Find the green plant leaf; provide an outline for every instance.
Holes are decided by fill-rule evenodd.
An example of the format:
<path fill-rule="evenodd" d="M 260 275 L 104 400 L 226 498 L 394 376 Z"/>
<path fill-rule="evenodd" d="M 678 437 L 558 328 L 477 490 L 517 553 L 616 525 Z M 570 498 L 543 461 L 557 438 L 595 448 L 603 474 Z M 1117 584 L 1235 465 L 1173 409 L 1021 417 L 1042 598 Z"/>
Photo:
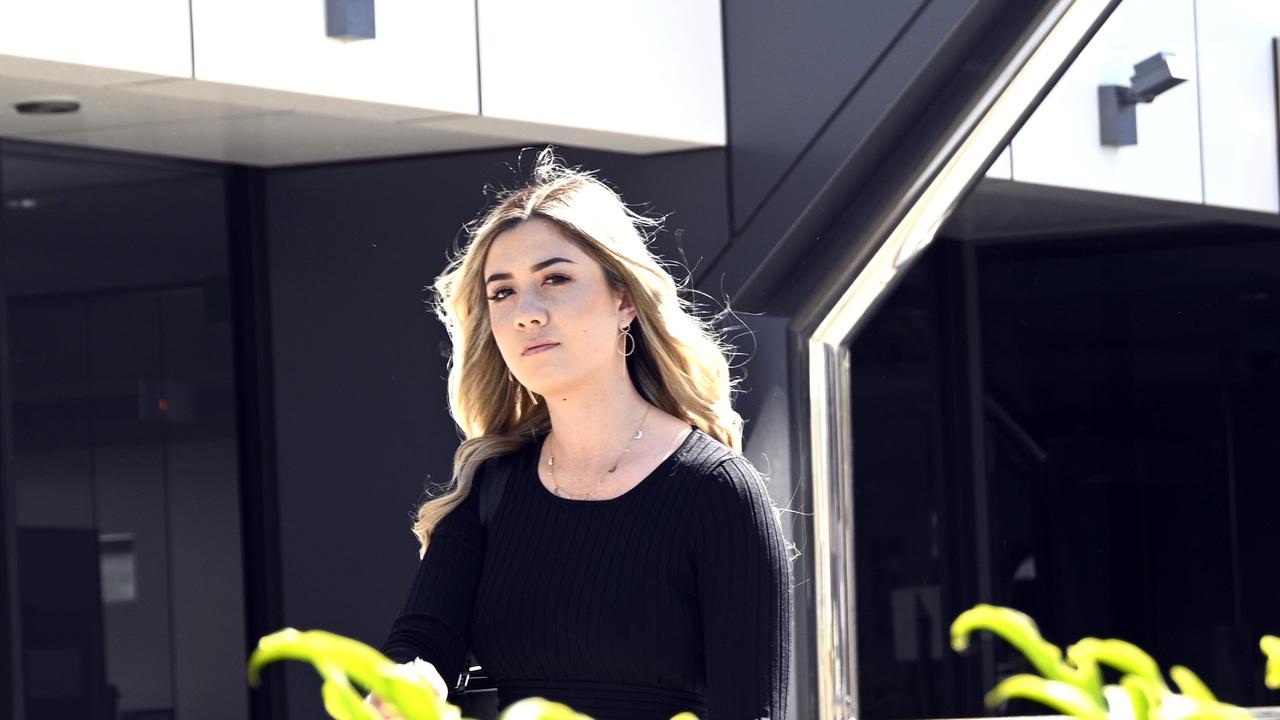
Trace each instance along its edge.
<path fill-rule="evenodd" d="M 952 648 L 961 653 L 967 649 L 969 636 L 976 630 L 987 630 L 1001 637 L 1020 651 L 1045 678 L 1072 683 L 1078 682 L 1079 678 L 1075 670 L 1062 661 L 1062 650 L 1041 638 L 1037 625 L 1030 617 L 1016 610 L 984 604 L 979 604 L 957 617 L 951 627 Z"/>
<path fill-rule="evenodd" d="M 1131 643 L 1114 639 L 1085 638 L 1067 648 L 1065 660 L 1057 647 L 1043 640 L 1031 618 L 1013 609 L 980 604 L 960 615 L 952 625 L 952 645 L 958 652 L 967 649 L 969 634 L 978 629 L 990 630 L 1021 651 L 1044 677 L 1022 674 L 1003 680 L 985 698 L 990 707 L 1016 697 L 1033 700 L 1083 720 L 1253 720 L 1249 712 L 1243 708 L 1219 701 L 1203 682 L 1188 668 L 1175 665 L 1168 673 L 1182 694 L 1172 692 L 1152 656 Z M 1260 643 L 1268 658 L 1267 681 L 1269 686 L 1280 688 L 1280 638 L 1266 635 Z M 1121 672 L 1119 685 L 1102 685 L 1101 668 L 1103 664 Z"/>
<path fill-rule="evenodd" d="M 1150 718 L 1152 705 L 1158 703 L 1159 687 L 1149 680 L 1143 677 L 1131 674 L 1123 676 L 1120 680 L 1120 686 L 1128 694 L 1132 711 L 1133 720 L 1146 720 Z"/>
<path fill-rule="evenodd" d="M 336 720 L 381 720 L 381 715 L 373 708 L 365 704 L 360 696 L 351 685 L 345 674 L 337 667 L 330 663 L 320 662 L 314 665 L 324 679 L 322 687 L 322 697 L 326 711 Z"/>
<path fill-rule="evenodd" d="M 293 628 L 285 628 L 260 639 L 258 647 L 251 655 L 248 668 L 250 685 L 257 687 L 260 668 L 269 663 L 284 659 L 300 660 L 314 663 L 318 659 L 334 663 L 359 684 L 368 688 L 380 674 L 379 669 L 385 666 L 395 664 L 376 650 L 355 640 L 318 630 L 301 632 Z"/>
<path fill-rule="evenodd" d="M 1170 670 L 1170 675 L 1184 695 L 1203 703 L 1218 704 L 1218 700 L 1197 675 L 1187 668 L 1182 666 L 1173 666 Z"/>
<path fill-rule="evenodd" d="M 1064 681 L 1050 680 L 1028 674 L 1020 674 L 1006 678 L 987 694 L 985 701 L 990 708 L 1014 698 L 1022 698 L 1039 702 L 1063 713 L 1084 720 L 1107 720 L 1105 709 L 1090 695 L 1083 689 L 1076 685 Z"/>
<path fill-rule="evenodd" d="M 1184 695 L 1172 695 L 1169 699 L 1188 698 L 1194 705 L 1194 709 L 1184 715 L 1190 720 L 1251 720 L 1252 716 L 1246 709 L 1227 703 L 1220 702 L 1197 675 L 1184 666 L 1173 666 L 1170 670 L 1170 675 Z"/>
<path fill-rule="evenodd" d="M 407 718 L 430 720 L 460 720 L 460 710 L 456 706 L 450 705 L 438 696 L 436 691 L 428 681 L 415 674 L 411 667 L 392 663 L 381 668 L 379 681 L 370 688 L 378 698 L 388 702 Z"/>
<path fill-rule="evenodd" d="M 1268 658 L 1266 668 L 1265 684 L 1272 689 L 1280 689 L 1280 637 L 1268 635 L 1263 637 L 1260 642 L 1261 648 Z"/>
<path fill-rule="evenodd" d="M 1115 669 L 1126 675 L 1134 675 L 1148 680 L 1166 692 L 1168 688 L 1156 662 L 1150 655 L 1133 644 L 1117 639 L 1099 639 L 1090 637 L 1081 640 L 1067 648 L 1067 658 L 1083 671 L 1085 667 L 1092 666 L 1097 674 L 1097 683 L 1101 683 L 1101 675 L 1096 669 L 1098 665 L 1105 665 Z"/>
<path fill-rule="evenodd" d="M 286 628 L 261 638 L 258 647 L 251 655 L 248 664 L 249 683 L 254 686 L 258 685 L 260 669 L 267 664 L 281 660 L 296 660 L 312 663 L 324 676 L 323 665 L 343 673 L 340 681 L 326 676 L 326 683 L 335 683 L 337 687 L 322 688 L 326 701 L 326 710 L 330 710 L 329 699 L 337 703 L 345 696 L 341 691 L 344 682 L 350 688 L 349 678 L 395 708 L 397 712 L 413 720 L 454 720 L 460 717 L 460 711 L 440 698 L 428 681 L 412 674 L 410 669 L 393 662 L 376 650 L 356 640 L 317 630 L 301 632 L 292 628 Z M 361 700 L 356 717 L 363 718 L 367 710 L 373 720 L 381 720 L 379 713 Z M 346 707 L 343 703 L 332 707 Z"/>
<path fill-rule="evenodd" d="M 1135 706 L 1133 697 L 1122 685 L 1114 684 L 1107 684 L 1102 689 L 1106 704 L 1105 714 L 1109 720 L 1136 720 L 1136 714 L 1139 710 L 1139 706 Z"/>
<path fill-rule="evenodd" d="M 325 680 L 322 685 L 322 696 L 324 708 L 329 715 L 336 720 L 365 720 L 365 715 L 354 716 L 346 706 L 341 696 L 341 689 L 335 683 Z"/>

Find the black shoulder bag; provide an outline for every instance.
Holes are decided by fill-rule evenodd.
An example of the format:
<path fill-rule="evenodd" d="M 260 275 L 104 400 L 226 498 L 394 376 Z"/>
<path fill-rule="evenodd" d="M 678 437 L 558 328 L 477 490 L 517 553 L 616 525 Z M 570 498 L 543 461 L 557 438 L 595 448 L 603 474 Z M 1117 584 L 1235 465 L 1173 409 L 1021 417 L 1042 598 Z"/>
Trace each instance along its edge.
<path fill-rule="evenodd" d="M 495 720 L 497 716 L 497 689 L 491 684 L 472 654 L 468 652 L 464 669 L 450 695 L 450 702 L 460 707 L 462 717 L 478 720 Z M 482 527 L 487 530 L 501 500 L 507 479 L 512 469 L 514 457 L 517 453 L 513 452 L 493 458 L 484 465 L 484 476 L 479 488 L 479 517 Z"/>

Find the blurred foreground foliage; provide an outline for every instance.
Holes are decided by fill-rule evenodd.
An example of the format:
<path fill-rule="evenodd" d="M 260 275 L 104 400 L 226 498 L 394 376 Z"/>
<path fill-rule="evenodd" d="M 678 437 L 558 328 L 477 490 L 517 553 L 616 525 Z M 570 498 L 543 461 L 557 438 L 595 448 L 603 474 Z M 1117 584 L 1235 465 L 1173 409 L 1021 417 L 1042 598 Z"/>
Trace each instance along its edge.
<path fill-rule="evenodd" d="M 1178 692 L 1169 686 L 1154 659 L 1133 644 L 1117 639 L 1084 638 L 1063 650 L 1043 639 L 1031 617 L 1010 608 L 981 604 L 961 614 L 951 625 L 951 645 L 958 653 L 967 650 L 972 633 L 985 629 L 1010 643 L 1028 659 L 1039 675 L 1019 674 L 1003 679 L 984 698 L 991 708 L 1018 697 L 1034 701 L 1081 720 L 1253 720 L 1245 709 L 1220 701 L 1190 669 L 1174 665 L 1168 672 Z M 462 720 L 459 708 L 443 700 L 425 677 L 358 641 L 319 630 L 305 631 L 287 628 L 263 637 L 248 661 L 249 684 L 258 687 L 261 667 L 284 659 L 312 663 L 323 680 L 321 691 L 326 712 L 336 720 L 383 720 L 379 711 L 363 699 L 365 691 L 377 697 L 405 720 Z M 530 697 L 513 704 L 504 711 L 499 720 L 592 720 L 563 704 Z M 1280 690 L 1280 637 L 1264 636 L 1259 644 L 1267 659 L 1264 679 L 1268 687 Z M 1118 684 L 1104 684 L 1102 674 L 1104 665 L 1121 673 Z M 677 714 L 672 720 L 699 720 L 689 712 Z"/>
<path fill-rule="evenodd" d="M 1123 640 L 1086 637 L 1063 650 L 1041 638 L 1038 627 L 1028 615 L 1009 608 L 980 604 L 960 615 L 951 625 L 951 646 L 960 653 L 967 649 L 971 633 L 986 629 L 1010 643 L 1028 659 L 1040 676 L 1024 673 L 1005 678 L 985 696 L 986 705 L 993 708 L 1011 699 L 1022 698 L 1042 703 L 1057 711 L 1084 720 L 1251 720 L 1252 716 L 1243 708 L 1219 701 L 1208 688 L 1192 671 L 1182 666 L 1172 666 L 1168 673 L 1179 692 L 1175 692 L 1166 682 L 1154 658 L 1136 646 Z M 1266 686 L 1280 690 L 1280 638 L 1266 635 L 1259 644 L 1267 657 Z M 1104 684 L 1101 669 L 1104 665 L 1121 673 L 1119 684 Z"/>
<path fill-rule="evenodd" d="M 365 700 L 357 685 L 378 698 L 404 720 L 461 720 L 460 709 L 440 698 L 430 682 L 411 668 L 394 662 L 373 648 L 353 639 L 318 630 L 304 631 L 286 628 L 261 638 L 248 663 L 248 678 L 251 686 L 258 687 L 261 667 L 280 660 L 295 660 L 311 663 L 323 679 L 321 691 L 326 712 L 336 720 L 382 720 L 382 714 Z M 527 698 L 511 705 L 503 711 L 499 720 L 591 720 L 588 716 L 577 713 L 567 706 L 540 698 Z M 692 713 L 680 713 L 671 720 L 698 720 Z"/>

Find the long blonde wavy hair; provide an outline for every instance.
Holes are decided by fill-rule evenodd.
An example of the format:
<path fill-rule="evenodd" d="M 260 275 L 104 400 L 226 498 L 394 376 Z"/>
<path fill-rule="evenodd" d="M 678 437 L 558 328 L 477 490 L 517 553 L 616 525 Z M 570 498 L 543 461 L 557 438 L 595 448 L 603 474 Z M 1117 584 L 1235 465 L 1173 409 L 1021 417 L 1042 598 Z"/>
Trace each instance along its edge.
<path fill-rule="evenodd" d="M 538 153 L 531 179 L 523 186 L 498 193 L 496 204 L 466 228 L 471 240 L 449 260 L 445 270 L 434 282 L 433 309 L 447 330 L 452 344 L 448 378 L 450 414 L 466 436 L 454 454 L 451 488 L 419 505 L 413 529 L 424 555 L 436 524 L 469 494 L 476 471 L 485 460 L 514 451 L 551 428 L 546 403 L 534 401 L 532 393 L 513 379 L 491 332 L 483 268 L 491 244 L 500 233 L 535 216 L 555 221 L 582 250 L 601 265 L 612 291 L 626 291 L 638 313 L 631 329 L 635 350 L 626 360 L 629 376 L 640 394 L 655 406 L 698 427 L 737 452 L 741 452 L 742 417 L 732 408 L 731 395 L 737 380 L 731 377 L 728 359 L 731 353 L 715 326 L 721 316 L 699 317 L 666 267 L 647 247 L 662 221 L 633 212 L 612 189 L 588 171 L 564 166 L 549 147 Z"/>

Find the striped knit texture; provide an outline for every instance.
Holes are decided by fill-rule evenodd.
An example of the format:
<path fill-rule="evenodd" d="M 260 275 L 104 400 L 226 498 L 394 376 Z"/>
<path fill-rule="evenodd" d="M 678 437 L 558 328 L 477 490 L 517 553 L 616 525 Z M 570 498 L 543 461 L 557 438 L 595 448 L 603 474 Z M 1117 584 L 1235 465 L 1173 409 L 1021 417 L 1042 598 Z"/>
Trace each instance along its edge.
<path fill-rule="evenodd" d="M 479 523 L 476 485 L 467 499 L 441 521 L 415 576 L 405 604 L 381 649 L 399 663 L 419 657 L 434 664 L 448 682 L 458 677 L 469 646 L 499 691 L 499 709 L 521 698 L 535 696 L 563 702 L 598 720 L 664 720 L 687 709 L 705 720 L 741 720 L 784 717 L 791 638 L 790 574 L 783 537 L 762 480 L 749 461 L 695 427 L 676 451 L 635 487 L 615 499 L 589 501 L 560 498 L 543 486 L 535 471 L 544 435 L 523 448 L 487 532 Z"/>

